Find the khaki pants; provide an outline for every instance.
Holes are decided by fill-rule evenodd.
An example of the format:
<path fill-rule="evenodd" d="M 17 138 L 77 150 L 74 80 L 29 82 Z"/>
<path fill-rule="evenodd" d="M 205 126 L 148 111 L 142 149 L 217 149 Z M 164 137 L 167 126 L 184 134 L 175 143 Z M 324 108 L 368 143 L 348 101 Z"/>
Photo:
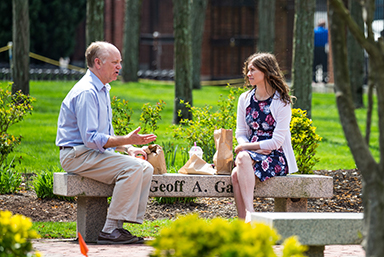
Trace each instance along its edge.
<path fill-rule="evenodd" d="M 111 202 L 109 208 L 107 218 L 117 220 L 134 223 L 142 223 L 146 209 L 150 186 L 153 172 L 153 168 L 149 162 L 133 157 L 110 151 L 105 151 L 103 154 L 96 150 L 88 148 L 83 145 L 79 145 L 72 148 L 67 148 L 60 151 L 60 161 L 63 169 L 67 172 L 90 178 L 108 184 L 115 184 Z"/>

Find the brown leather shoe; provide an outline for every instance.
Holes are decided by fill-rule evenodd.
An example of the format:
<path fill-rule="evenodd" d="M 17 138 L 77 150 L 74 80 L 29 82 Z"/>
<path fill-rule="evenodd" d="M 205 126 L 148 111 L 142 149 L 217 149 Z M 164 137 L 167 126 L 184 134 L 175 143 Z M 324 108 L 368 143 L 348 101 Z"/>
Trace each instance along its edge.
<path fill-rule="evenodd" d="M 100 232 L 99 236 L 98 237 L 97 244 L 131 244 L 135 243 L 139 241 L 138 237 L 132 235 L 129 231 L 121 229 L 116 229 L 111 233 Z"/>
<path fill-rule="evenodd" d="M 146 240 L 142 237 L 137 237 L 138 239 L 138 241 L 134 243 L 136 244 L 140 244 L 144 243 L 144 240 Z M 122 233 L 126 233 L 130 235 L 132 234 L 127 230 L 122 228 L 117 229 Z"/>

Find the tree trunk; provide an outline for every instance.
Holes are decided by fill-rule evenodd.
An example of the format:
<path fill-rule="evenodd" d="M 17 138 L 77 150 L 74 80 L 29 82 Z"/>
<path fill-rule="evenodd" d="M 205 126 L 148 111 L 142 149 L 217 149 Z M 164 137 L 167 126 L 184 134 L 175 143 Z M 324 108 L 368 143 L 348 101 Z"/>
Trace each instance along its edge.
<path fill-rule="evenodd" d="M 275 7 L 276 5 L 275 0 L 259 0 L 258 3 L 259 28 L 258 40 L 257 45 L 257 52 L 265 52 L 274 53 L 275 31 Z"/>
<path fill-rule="evenodd" d="M 122 67 L 122 78 L 124 82 L 134 81 L 134 82 L 138 81 L 137 73 L 139 69 L 139 53 L 140 31 L 141 14 L 141 10 L 142 0 L 126 0 L 125 9 L 124 39 L 123 56 L 124 63 Z"/>
<path fill-rule="evenodd" d="M 175 80 L 175 101 L 174 116 L 173 123 L 178 124 L 181 119 L 191 119 L 192 116 L 188 108 L 182 103 L 179 101 L 188 102 L 192 106 L 192 71 L 191 26 L 191 20 L 190 16 L 191 10 L 191 1 L 179 0 L 173 0 L 174 8 L 174 37 L 175 35 L 174 54 Z"/>
<path fill-rule="evenodd" d="M 87 4 L 86 29 L 86 47 L 88 47 L 92 42 L 99 41 L 103 41 L 104 39 L 104 0 L 87 0 Z"/>
<path fill-rule="evenodd" d="M 205 20 L 205 16 L 207 4 L 207 0 L 194 0 L 192 4 L 191 14 L 192 34 L 192 75 L 192 83 L 193 89 L 200 89 L 201 87 L 200 79 L 201 61 L 201 57 L 202 43 L 204 28 Z"/>
<path fill-rule="evenodd" d="M 348 63 L 350 78 L 352 94 L 353 99 L 355 108 L 360 108 L 364 107 L 363 98 L 364 69 L 364 52 L 362 48 L 358 43 L 353 36 L 349 30 L 348 33 L 347 39 L 348 59 Z M 352 17 L 356 22 L 361 30 L 365 29 L 364 28 L 364 24 L 362 16 L 362 6 L 360 2 L 355 0 L 349 0 L 349 9 Z"/>
<path fill-rule="evenodd" d="M 368 38 L 365 38 L 364 34 L 350 16 L 347 10 L 341 0 L 330 0 L 329 11 L 329 16 L 331 19 L 331 34 L 336 96 L 340 119 L 344 132 L 346 138 L 357 167 L 362 174 L 363 182 L 363 195 L 364 217 L 363 246 L 367 256 L 384 256 L 384 248 L 382 244 L 384 237 L 384 169 L 381 164 L 384 159 L 384 75 L 384 53 L 379 43 L 374 41 L 371 34 L 370 22 L 368 25 Z M 340 32 L 345 30 L 346 23 L 355 38 L 365 49 L 369 54 L 372 75 L 377 90 L 379 126 L 380 136 L 379 134 L 380 163 L 376 163 L 359 129 L 354 111 L 354 106 L 351 95 L 347 64 L 345 34 Z M 366 2 L 372 6 L 375 0 L 370 0 Z M 372 13 L 373 7 L 369 12 L 368 8 L 368 18 Z"/>
<path fill-rule="evenodd" d="M 29 62 L 30 64 L 29 56 L 30 42 L 29 19 L 29 5 L 28 0 L 13 0 L 12 5 L 13 27 L 13 44 L 12 48 L 13 56 L 12 64 L 13 62 L 12 73 L 14 83 L 12 87 L 12 92 L 14 93 L 21 90 L 23 94 L 28 95 L 29 93 Z"/>
<path fill-rule="evenodd" d="M 366 122 L 365 137 L 365 141 L 368 146 L 369 146 L 370 138 L 371 126 L 372 122 L 373 104 L 373 91 L 375 86 L 374 84 L 373 75 L 373 71 L 371 71 L 372 64 L 369 64 L 368 65 L 368 90 L 367 94 L 368 102 L 367 107 Z M 371 62 L 371 58 L 369 61 L 369 63 Z"/>
<path fill-rule="evenodd" d="M 316 0 L 296 0 L 295 4 L 294 38 L 293 47 L 292 80 L 292 90 L 297 99 L 295 103 L 295 108 L 300 108 L 307 111 L 307 115 L 310 119 L 311 115 L 312 89 L 312 68 L 314 53 L 313 54 L 314 44 L 314 32 L 313 23 Z"/>

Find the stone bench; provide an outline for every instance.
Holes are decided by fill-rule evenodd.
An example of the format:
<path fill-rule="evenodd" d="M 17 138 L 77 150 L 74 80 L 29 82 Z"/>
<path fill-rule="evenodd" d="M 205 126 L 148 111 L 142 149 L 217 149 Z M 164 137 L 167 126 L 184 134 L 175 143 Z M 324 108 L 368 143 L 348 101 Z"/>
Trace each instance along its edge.
<path fill-rule="evenodd" d="M 298 236 L 300 243 L 309 247 L 308 251 L 305 253 L 309 257 L 317 257 L 324 256 L 325 245 L 345 245 L 360 244 L 362 240 L 361 234 L 363 227 L 363 213 L 314 213 L 293 212 L 281 214 L 273 213 L 251 213 L 251 222 L 262 222 L 276 229 L 281 238 L 279 242 L 280 244 L 287 238 L 294 235 Z"/>
<path fill-rule="evenodd" d="M 54 173 L 54 179 L 53 190 L 54 194 L 65 196 L 77 196 L 77 229 L 82 235 L 86 242 L 93 242 L 97 240 L 98 233 L 102 228 L 105 222 L 108 207 L 107 200 L 112 194 L 114 186 L 105 184 L 97 181 L 74 174 L 62 173 Z M 290 175 L 285 177 L 274 177 L 262 183 L 256 179 L 256 185 L 254 193 L 254 197 L 267 198 L 274 198 L 274 212 L 303 212 L 307 211 L 307 198 L 331 198 L 333 195 L 333 178 L 328 176 L 310 175 Z M 233 197 L 233 193 L 230 175 L 186 175 L 175 173 L 168 173 L 161 175 L 153 175 L 149 197 Z"/>

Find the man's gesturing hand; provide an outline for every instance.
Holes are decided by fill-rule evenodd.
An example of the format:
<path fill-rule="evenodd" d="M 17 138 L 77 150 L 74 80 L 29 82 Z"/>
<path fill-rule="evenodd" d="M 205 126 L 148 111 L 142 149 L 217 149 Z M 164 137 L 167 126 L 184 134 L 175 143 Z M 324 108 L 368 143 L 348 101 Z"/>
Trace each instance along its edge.
<path fill-rule="evenodd" d="M 141 129 L 139 126 L 138 128 L 128 134 L 127 136 L 130 142 L 130 144 L 141 145 L 147 144 L 155 140 L 156 140 L 157 136 L 153 134 L 138 134 L 138 133 Z"/>

